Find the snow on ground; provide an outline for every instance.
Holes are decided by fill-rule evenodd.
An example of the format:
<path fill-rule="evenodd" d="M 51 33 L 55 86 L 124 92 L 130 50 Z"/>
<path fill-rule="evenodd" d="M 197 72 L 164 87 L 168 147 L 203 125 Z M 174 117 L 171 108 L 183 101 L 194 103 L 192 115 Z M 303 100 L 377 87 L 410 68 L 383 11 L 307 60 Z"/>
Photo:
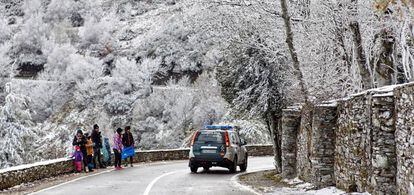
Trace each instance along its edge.
<path fill-rule="evenodd" d="M 329 187 L 321 189 L 315 190 L 313 189 L 315 188 L 312 183 L 307 183 L 297 178 L 293 179 L 289 179 L 282 180 L 285 182 L 290 185 L 292 186 L 290 187 L 285 187 L 276 189 L 271 192 L 265 194 L 280 195 L 341 195 L 345 194 L 362 195 L 370 195 L 370 194 L 366 192 L 362 193 L 346 193 L 346 192 L 335 187 Z"/>

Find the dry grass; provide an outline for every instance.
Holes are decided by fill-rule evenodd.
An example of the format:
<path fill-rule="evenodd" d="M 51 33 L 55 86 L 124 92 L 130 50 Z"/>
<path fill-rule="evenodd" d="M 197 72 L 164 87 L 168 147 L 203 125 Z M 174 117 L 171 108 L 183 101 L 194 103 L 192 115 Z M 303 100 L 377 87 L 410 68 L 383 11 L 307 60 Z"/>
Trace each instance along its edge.
<path fill-rule="evenodd" d="M 245 185 L 251 186 L 263 192 L 271 191 L 271 189 L 287 187 L 291 187 L 288 183 L 284 182 L 282 177 L 273 170 L 266 170 L 268 171 L 263 171 L 246 174 L 239 177 L 240 181 Z"/>

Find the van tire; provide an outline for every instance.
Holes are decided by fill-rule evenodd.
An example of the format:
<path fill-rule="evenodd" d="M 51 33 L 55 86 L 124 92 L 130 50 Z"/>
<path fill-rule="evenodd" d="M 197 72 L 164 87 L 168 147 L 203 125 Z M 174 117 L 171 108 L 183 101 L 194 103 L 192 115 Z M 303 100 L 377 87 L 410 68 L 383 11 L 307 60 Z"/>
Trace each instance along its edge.
<path fill-rule="evenodd" d="M 195 167 L 191 166 L 190 169 L 192 173 L 197 173 L 198 167 Z"/>
<path fill-rule="evenodd" d="M 232 164 L 229 168 L 230 173 L 236 173 L 237 169 L 237 156 L 234 157 L 233 166 Z"/>
<path fill-rule="evenodd" d="M 239 166 L 241 171 L 244 172 L 248 169 L 247 168 L 248 162 L 247 164 L 248 160 L 248 156 L 246 155 L 244 162 L 244 163 Z"/>

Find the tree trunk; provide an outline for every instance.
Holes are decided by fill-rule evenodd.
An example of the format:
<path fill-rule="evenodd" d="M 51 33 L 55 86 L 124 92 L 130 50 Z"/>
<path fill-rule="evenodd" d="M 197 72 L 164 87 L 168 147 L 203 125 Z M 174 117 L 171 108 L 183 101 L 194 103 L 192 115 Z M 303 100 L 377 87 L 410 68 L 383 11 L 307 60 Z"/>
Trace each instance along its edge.
<path fill-rule="evenodd" d="M 351 72 L 351 68 L 352 60 L 349 54 L 345 44 L 345 39 L 344 34 L 346 29 L 344 27 L 344 20 L 340 13 L 341 12 L 343 11 L 343 5 L 344 4 L 340 3 L 338 5 L 338 9 L 332 9 L 333 13 L 334 31 L 334 35 L 337 41 L 337 46 L 336 44 L 337 50 L 337 55 L 343 60 L 346 65 L 348 73 L 349 75 Z M 343 54 L 340 53 L 341 49 L 343 52 Z"/>
<path fill-rule="evenodd" d="M 358 12 L 358 0 L 351 0 L 351 3 L 349 8 L 351 12 L 351 17 L 352 17 L 351 21 L 349 25 L 350 29 L 352 32 L 353 41 L 355 48 L 355 52 L 357 64 L 361 78 L 362 89 L 369 89 L 373 87 L 372 77 L 369 70 L 365 54 L 363 47 L 362 38 L 358 21 L 357 22 Z"/>
<path fill-rule="evenodd" d="M 300 90 L 304 98 L 305 102 L 308 102 L 308 93 L 304 83 L 303 74 L 300 68 L 300 63 L 297 54 L 296 50 L 293 43 L 293 32 L 291 26 L 291 18 L 289 15 L 286 0 L 280 0 L 281 4 L 282 13 L 282 17 L 284 21 L 286 32 L 286 40 L 293 63 L 294 73 L 299 83 Z"/>
<path fill-rule="evenodd" d="M 379 51 L 381 51 L 377 54 L 377 58 L 375 61 L 375 72 L 376 74 L 375 79 L 378 85 L 377 87 L 379 87 L 394 84 L 393 81 L 394 70 L 398 69 L 394 65 L 393 55 L 395 39 L 393 34 L 385 29 L 384 28 L 378 36 L 379 37 L 378 44 L 380 48 Z M 397 83 L 397 81 L 394 82 Z"/>
<path fill-rule="evenodd" d="M 362 89 L 369 89 L 373 87 L 372 78 L 369 70 L 367 67 L 367 63 L 365 54 L 363 49 L 362 42 L 362 38 L 359 26 L 359 23 L 356 21 L 354 21 L 350 23 L 350 28 L 352 32 L 353 40 L 356 50 L 356 58 L 359 71 L 361 78 L 362 85 Z"/>
<path fill-rule="evenodd" d="M 281 173 L 282 169 L 282 161 L 281 142 L 281 135 L 279 132 L 279 123 L 280 119 L 276 118 L 274 115 L 270 114 L 267 115 L 266 121 L 267 127 L 270 133 L 272 141 L 273 146 L 274 156 L 275 164 L 274 162 L 275 168 L 277 173 Z"/>
<path fill-rule="evenodd" d="M 374 64 L 371 66 L 375 68 L 375 81 L 379 87 L 398 83 L 397 78 L 398 80 L 398 75 L 394 75 L 394 73 L 398 72 L 398 68 L 395 61 L 394 57 L 395 35 L 393 28 L 386 23 L 383 23 L 382 29 L 375 37 L 374 41 L 374 45 L 378 47 L 378 49 L 374 49 L 374 52 L 379 51 L 373 55 L 375 59 L 371 60 Z M 384 14 L 383 18 L 387 19 L 392 17 L 391 12 L 387 9 L 383 10 Z"/>

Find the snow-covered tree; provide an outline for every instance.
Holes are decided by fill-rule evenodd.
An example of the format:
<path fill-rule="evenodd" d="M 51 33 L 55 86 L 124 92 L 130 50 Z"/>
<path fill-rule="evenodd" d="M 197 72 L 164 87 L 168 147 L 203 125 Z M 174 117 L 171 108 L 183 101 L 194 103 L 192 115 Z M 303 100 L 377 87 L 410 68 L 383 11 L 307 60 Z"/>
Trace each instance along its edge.
<path fill-rule="evenodd" d="M 112 128 L 129 124 L 137 127 L 134 131 L 142 136 L 142 146 L 147 148 L 184 146 L 192 131 L 208 123 L 220 121 L 230 107 L 234 118 L 256 119 L 251 123 L 262 122 L 259 126 L 274 130 L 275 122 L 285 102 L 304 101 L 300 91 L 305 89 L 312 101 L 322 101 L 345 96 L 372 87 L 404 82 L 413 80 L 413 5 L 407 1 L 375 0 L 313 1 L 305 0 L 285 1 L 288 12 L 283 11 L 281 1 L 267 0 L 234 0 L 218 1 L 214 0 L 148 1 L 73 0 L 62 2 L 58 0 L 22 0 L 14 5 L 0 7 L 0 90 L 1 108 L 10 94 L 4 91 L 5 83 L 13 83 L 15 89 L 11 97 L 26 96 L 33 101 L 25 110 L 34 113 L 29 121 L 43 123 L 35 127 L 16 116 L 13 125 L 22 125 L 20 129 L 32 130 L 46 142 L 53 142 L 53 147 L 71 147 L 65 140 L 78 126 L 89 128 L 90 124 L 99 123 L 108 128 L 106 134 L 112 133 Z M 21 81 L 10 71 L 23 65 L 41 67 L 35 78 Z M 43 146 L 42 150 L 54 154 L 49 157 L 58 156 L 64 150 L 54 150 Z M 286 31 L 285 22 L 290 23 L 290 30 Z M 293 37 L 286 45 L 288 35 Z M 298 77 L 298 71 L 302 71 L 302 78 Z M 48 159 L 46 154 L 37 154 Z"/>
<path fill-rule="evenodd" d="M 284 76 L 288 72 L 282 67 L 286 66 L 286 59 L 282 54 L 279 60 L 275 61 L 268 61 L 265 53 L 258 48 L 238 48 L 239 51 L 234 51 L 231 60 L 219 67 L 217 76 L 223 87 L 223 94 L 232 105 L 234 115 L 242 118 L 255 119 L 259 119 L 266 122 L 269 133 L 273 135 L 275 146 L 277 168 L 280 169 L 281 161 L 280 135 L 277 129 L 279 120 L 281 116 L 281 109 L 286 106 L 287 101 L 285 94 L 286 86 L 288 85 L 287 80 Z"/>
<path fill-rule="evenodd" d="M 8 83 L 6 88 L 8 93 L 5 100 L 5 104 L 0 107 L 0 134 L 2 138 L 0 141 L 0 146 L 2 149 L 0 155 L 0 167 L 7 167 L 32 161 L 38 158 L 34 152 L 36 148 L 35 142 L 38 138 L 35 132 L 30 127 L 26 127 L 32 125 L 31 118 L 31 112 L 29 109 L 30 99 L 26 96 L 14 93 L 10 83 Z"/>
<path fill-rule="evenodd" d="M 10 39 L 12 35 L 12 30 L 8 24 L 8 22 L 6 18 L 2 15 L 0 15 L 0 29 L 2 29 L 2 31 L 0 31 L 0 44 L 2 44 Z"/>
<path fill-rule="evenodd" d="M 9 45 L 7 44 L 0 44 L 0 105 L 2 105 L 5 99 L 6 94 L 7 96 L 6 87 L 6 83 L 10 82 L 11 75 L 12 71 L 11 59 L 7 56 L 6 51 L 8 51 L 9 47 Z"/>
<path fill-rule="evenodd" d="M 36 69 L 42 69 L 42 67 L 45 63 L 46 59 L 44 54 L 42 50 L 42 42 L 46 37 L 48 33 L 48 25 L 43 22 L 43 8 L 40 0 L 36 0 L 32 1 L 25 1 L 24 6 L 25 15 L 24 19 L 25 21 L 23 25 L 21 26 L 21 30 L 16 33 L 13 38 L 11 50 L 8 52 L 12 59 L 16 61 L 17 69 L 24 66 L 32 67 Z"/>

